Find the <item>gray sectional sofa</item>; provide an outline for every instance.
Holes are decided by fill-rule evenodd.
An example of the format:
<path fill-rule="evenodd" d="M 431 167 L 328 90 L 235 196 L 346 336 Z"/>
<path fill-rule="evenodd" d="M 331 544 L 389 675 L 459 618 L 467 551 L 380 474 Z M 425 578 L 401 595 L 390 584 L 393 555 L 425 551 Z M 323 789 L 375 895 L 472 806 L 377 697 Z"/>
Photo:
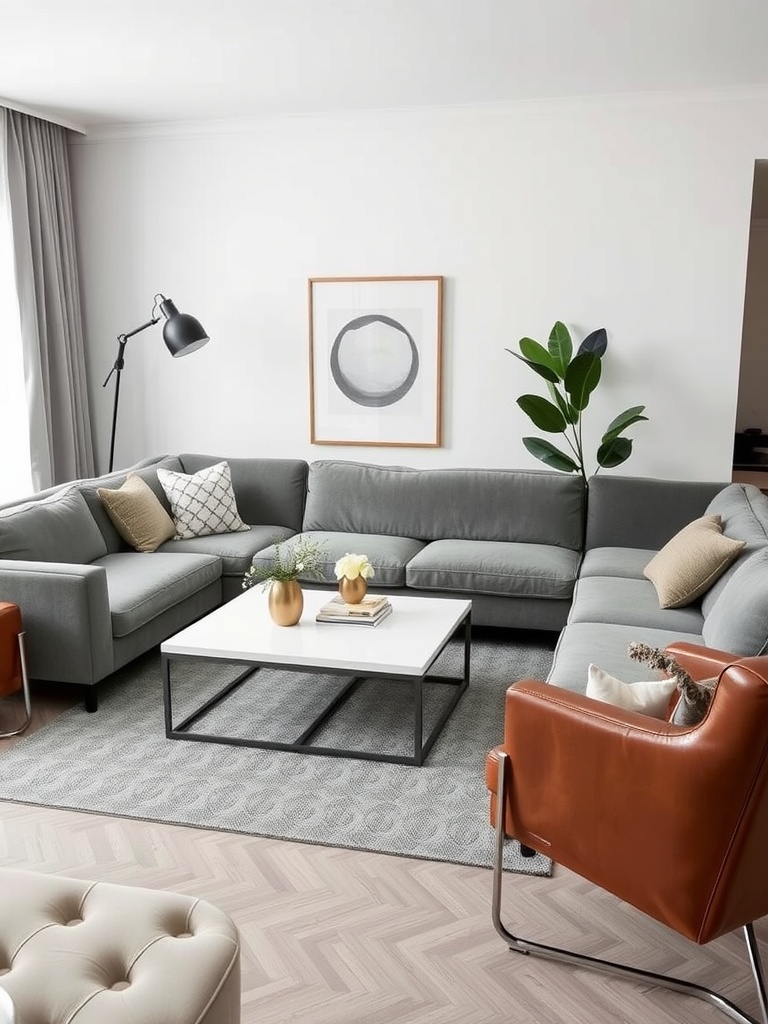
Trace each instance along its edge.
<path fill-rule="evenodd" d="M 120 537 L 97 494 L 98 487 L 119 488 L 130 471 L 145 480 L 167 511 L 171 509 L 156 473 L 159 467 L 190 475 L 221 461 L 221 457 L 186 454 L 153 458 L 121 472 L 56 488 L 0 508 L 0 599 L 19 603 L 24 618 L 31 676 L 84 686 L 87 706 L 95 711 L 98 681 L 241 591 L 242 576 L 251 564 L 270 560 L 273 544 L 303 534 L 325 542 L 327 585 L 305 580 L 305 586 L 337 587 L 332 570 L 338 557 L 348 551 L 368 554 L 377 572 L 370 584 L 390 592 L 472 597 L 474 624 L 561 632 L 550 682 L 583 691 L 589 661 L 630 681 L 641 669 L 625 655 L 631 639 L 657 645 L 684 638 L 717 646 L 739 637 L 727 608 L 742 608 L 745 581 L 760 595 L 768 590 L 750 557 L 768 548 L 768 499 L 755 487 L 717 483 L 687 483 L 607 476 L 592 479 L 587 516 L 579 479 L 547 471 L 466 469 L 420 470 L 336 460 L 228 459 L 238 511 L 250 530 L 167 541 L 152 553 L 135 551 Z M 649 558 L 680 528 L 702 514 L 718 501 L 727 533 L 748 540 L 741 558 L 695 607 L 661 611 L 652 586 L 641 573 Z M 726 590 L 729 581 L 744 568 L 740 584 Z M 753 614 L 759 631 L 768 609 Z"/>
<path fill-rule="evenodd" d="M 582 493 L 577 480 L 545 471 L 477 470 L 422 471 L 329 461 L 308 464 L 300 460 L 227 458 L 239 513 L 250 530 L 167 541 L 152 553 L 133 551 L 120 536 L 100 500 L 98 487 L 118 488 L 132 471 L 147 483 L 169 513 L 171 509 L 157 474 L 158 467 L 190 475 L 223 460 L 217 456 L 187 454 L 154 458 L 116 474 L 68 484 L 0 508 L 0 598 L 20 604 L 26 631 L 30 676 L 85 686 L 86 707 L 96 710 L 96 684 L 129 661 L 241 591 L 242 576 L 255 558 L 270 556 L 271 545 L 305 531 L 328 541 L 327 587 L 337 587 L 332 570 L 337 557 L 349 550 L 364 551 L 376 565 L 374 584 L 395 592 L 466 593 L 475 600 L 473 620 L 483 624 L 559 629 L 566 619 L 579 566 L 583 516 Z"/>

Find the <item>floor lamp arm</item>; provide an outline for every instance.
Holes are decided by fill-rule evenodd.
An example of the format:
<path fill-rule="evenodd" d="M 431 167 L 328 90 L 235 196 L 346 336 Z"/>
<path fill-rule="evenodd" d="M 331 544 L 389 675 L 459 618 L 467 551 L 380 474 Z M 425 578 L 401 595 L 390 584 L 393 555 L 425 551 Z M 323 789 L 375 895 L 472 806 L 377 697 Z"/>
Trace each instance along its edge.
<path fill-rule="evenodd" d="M 157 323 L 159 318 L 153 318 L 132 331 L 118 336 L 118 350 L 116 359 L 103 385 L 105 388 L 113 374 L 116 374 L 109 453 L 108 472 L 112 472 L 113 468 L 116 431 L 119 400 L 121 374 L 124 367 L 124 354 L 127 340 L 136 334 Z"/>

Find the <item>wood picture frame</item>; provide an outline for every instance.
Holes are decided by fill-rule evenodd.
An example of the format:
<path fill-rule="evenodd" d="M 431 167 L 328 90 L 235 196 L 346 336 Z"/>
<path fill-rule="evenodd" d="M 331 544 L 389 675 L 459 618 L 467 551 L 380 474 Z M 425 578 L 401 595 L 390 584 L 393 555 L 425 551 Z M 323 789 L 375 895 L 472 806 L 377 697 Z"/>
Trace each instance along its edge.
<path fill-rule="evenodd" d="M 417 447 L 440 447 L 442 440 L 442 304 L 443 278 L 439 276 L 309 278 L 308 286 L 310 387 L 310 438 L 312 444 Z"/>

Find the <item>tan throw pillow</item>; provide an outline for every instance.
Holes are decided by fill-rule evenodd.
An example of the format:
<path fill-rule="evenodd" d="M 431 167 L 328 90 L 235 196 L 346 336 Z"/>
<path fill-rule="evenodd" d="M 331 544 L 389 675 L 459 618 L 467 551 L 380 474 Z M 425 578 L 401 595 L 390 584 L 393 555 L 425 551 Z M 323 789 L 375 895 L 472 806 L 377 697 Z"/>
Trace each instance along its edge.
<path fill-rule="evenodd" d="M 176 532 L 174 523 L 148 484 L 135 474 L 130 474 L 119 489 L 98 488 L 97 493 L 115 527 L 123 539 L 135 549 L 142 552 L 153 552 L 162 543 L 173 538 Z"/>
<path fill-rule="evenodd" d="M 654 556 L 644 569 L 644 576 L 654 584 L 661 608 L 677 608 L 690 604 L 707 591 L 739 555 L 745 545 L 744 541 L 735 540 L 723 535 L 720 516 L 712 515 L 695 520 L 680 531 Z"/>

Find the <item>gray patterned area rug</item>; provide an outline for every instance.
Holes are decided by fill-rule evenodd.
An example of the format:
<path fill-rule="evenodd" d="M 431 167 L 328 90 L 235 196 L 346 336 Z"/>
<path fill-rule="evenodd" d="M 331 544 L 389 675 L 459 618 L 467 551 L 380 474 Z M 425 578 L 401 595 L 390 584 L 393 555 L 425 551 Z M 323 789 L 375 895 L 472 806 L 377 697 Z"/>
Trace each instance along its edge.
<path fill-rule="evenodd" d="M 160 657 L 154 650 L 120 671 L 100 688 L 100 707 L 95 715 L 74 707 L 3 754 L 0 799 L 472 865 L 490 866 L 494 849 L 483 770 L 486 752 L 502 740 L 504 693 L 509 683 L 524 677 L 546 678 L 553 650 L 525 633 L 501 640 L 486 635 L 472 643 L 471 683 L 422 767 L 165 738 Z M 196 725 L 196 731 L 292 742 L 344 682 L 338 677 L 261 670 Z M 366 680 L 314 742 L 346 748 L 412 754 L 412 706 L 408 684 Z M 240 670 L 220 665 L 185 662 L 173 666 L 174 720 L 195 707 Z M 545 857 L 521 858 L 518 843 L 506 844 L 506 868 L 529 874 L 551 874 L 551 862 Z M 455 640 L 445 649 L 433 671 L 446 675 L 461 675 L 463 644 Z M 425 733 L 449 694 L 447 686 L 425 685 Z"/>

